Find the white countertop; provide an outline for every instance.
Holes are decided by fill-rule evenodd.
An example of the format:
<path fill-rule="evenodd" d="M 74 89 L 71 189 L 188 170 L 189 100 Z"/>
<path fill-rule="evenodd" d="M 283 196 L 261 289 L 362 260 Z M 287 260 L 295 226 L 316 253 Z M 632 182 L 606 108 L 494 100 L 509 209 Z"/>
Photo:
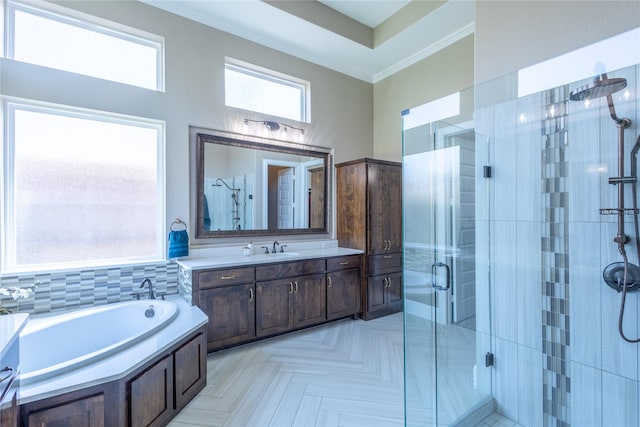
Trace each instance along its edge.
<path fill-rule="evenodd" d="M 25 313 L 15 313 L 17 314 L 0 315 L 0 347 L 1 351 L 0 356 L 0 360 L 4 359 L 6 352 L 22 330 L 27 322 L 29 315 Z"/>
<path fill-rule="evenodd" d="M 67 373 L 35 383 L 25 385 L 20 387 L 20 403 L 25 403 L 84 388 L 122 378 L 145 364 L 159 353 L 166 350 L 207 323 L 208 318 L 198 307 L 189 305 L 178 295 L 167 296 L 167 299 L 177 304 L 179 312 L 178 316 L 157 333 L 130 347 L 121 352 L 92 364 L 79 368 Z"/>
<path fill-rule="evenodd" d="M 219 255 L 188 257 L 177 260 L 177 263 L 184 268 L 190 270 L 195 270 L 211 268 L 230 267 L 259 264 L 274 263 L 319 258 L 362 254 L 363 250 L 337 247 L 304 249 L 298 250 L 294 247 L 285 249 L 284 253 L 266 254 L 263 253 L 264 249 L 258 248 L 254 246 L 254 254 L 245 256 L 243 255 Z"/>

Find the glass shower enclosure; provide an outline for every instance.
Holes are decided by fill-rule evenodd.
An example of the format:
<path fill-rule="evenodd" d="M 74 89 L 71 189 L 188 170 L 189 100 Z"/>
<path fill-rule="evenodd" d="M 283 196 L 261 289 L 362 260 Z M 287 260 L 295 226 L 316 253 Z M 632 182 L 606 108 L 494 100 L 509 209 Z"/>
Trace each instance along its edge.
<path fill-rule="evenodd" d="M 488 139 L 476 132 L 472 122 L 452 124 L 441 121 L 417 122 L 409 110 L 403 117 L 403 193 L 405 317 L 405 418 L 407 426 L 440 426 L 479 421 L 493 411 L 491 392 L 491 372 L 492 356 L 490 344 L 488 244 L 488 232 L 490 176 Z"/>

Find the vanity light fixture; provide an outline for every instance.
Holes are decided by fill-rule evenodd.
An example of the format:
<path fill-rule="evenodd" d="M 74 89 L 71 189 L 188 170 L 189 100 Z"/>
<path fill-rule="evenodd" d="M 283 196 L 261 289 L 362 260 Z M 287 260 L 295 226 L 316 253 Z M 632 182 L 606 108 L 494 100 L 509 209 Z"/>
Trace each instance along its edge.
<path fill-rule="evenodd" d="M 288 132 L 289 129 L 293 129 L 299 131 L 304 136 L 304 129 L 295 127 L 287 124 L 274 121 L 269 121 L 253 120 L 245 118 L 244 123 L 247 127 L 251 123 L 260 123 L 270 131 L 277 131 L 282 128 L 284 132 Z"/>

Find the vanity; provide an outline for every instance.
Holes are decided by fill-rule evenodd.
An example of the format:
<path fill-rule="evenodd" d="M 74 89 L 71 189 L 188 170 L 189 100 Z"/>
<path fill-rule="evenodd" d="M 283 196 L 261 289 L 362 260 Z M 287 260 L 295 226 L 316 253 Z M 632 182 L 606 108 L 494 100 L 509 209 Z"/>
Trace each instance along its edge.
<path fill-rule="evenodd" d="M 319 248 L 276 253 L 193 258 L 179 261 L 179 287 L 181 295 L 190 303 L 199 307 L 209 318 L 207 329 L 207 350 L 211 352 L 347 317 L 357 317 L 361 310 L 361 251 L 336 247 Z"/>

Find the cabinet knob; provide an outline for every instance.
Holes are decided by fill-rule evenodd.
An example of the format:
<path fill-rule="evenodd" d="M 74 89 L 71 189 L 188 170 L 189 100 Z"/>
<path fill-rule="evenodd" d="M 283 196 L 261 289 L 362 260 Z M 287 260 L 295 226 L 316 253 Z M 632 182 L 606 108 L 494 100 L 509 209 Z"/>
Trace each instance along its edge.
<path fill-rule="evenodd" d="M 331 276 L 327 276 L 327 287 L 331 287 L 332 285 L 332 281 Z"/>
<path fill-rule="evenodd" d="M 289 293 L 292 294 L 293 292 L 293 282 L 289 282 Z"/>
<path fill-rule="evenodd" d="M 344 261 L 339 263 L 341 264 L 339 265 L 348 265 L 349 263 L 349 261 Z"/>
<path fill-rule="evenodd" d="M 295 293 L 299 292 L 298 291 L 298 282 L 296 281 L 294 282 L 295 286 Z"/>
<path fill-rule="evenodd" d="M 253 293 L 253 289 L 251 287 L 249 290 L 249 301 L 253 301 L 253 297 L 254 297 Z"/>
<path fill-rule="evenodd" d="M 227 280 L 235 278 L 235 274 L 230 274 L 232 275 L 224 275 L 219 278 L 222 280 Z"/>

